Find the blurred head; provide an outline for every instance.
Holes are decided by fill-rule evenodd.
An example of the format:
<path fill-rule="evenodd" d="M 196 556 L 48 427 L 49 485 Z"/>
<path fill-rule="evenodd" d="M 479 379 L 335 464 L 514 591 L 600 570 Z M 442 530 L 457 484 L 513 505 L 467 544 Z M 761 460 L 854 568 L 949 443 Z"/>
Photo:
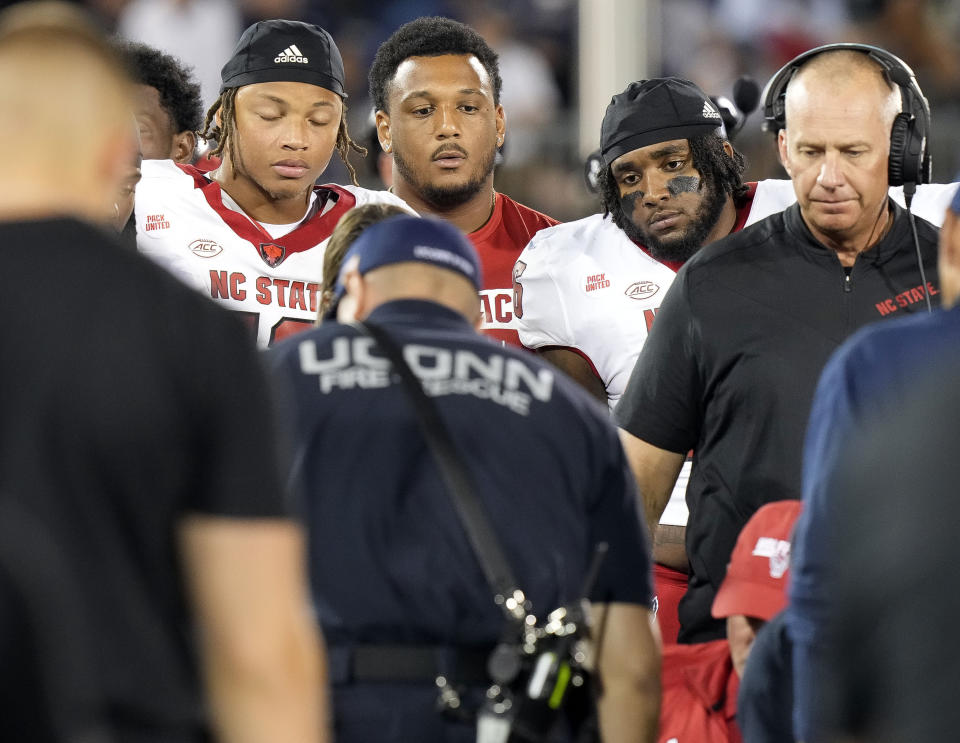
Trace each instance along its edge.
<path fill-rule="evenodd" d="M 722 236 L 718 223 L 724 208 L 747 192 L 742 180 L 744 159 L 725 138 L 721 116 L 707 95 L 691 82 L 673 77 L 644 80 L 630 84 L 623 93 L 613 97 L 604 117 L 601 132 L 601 154 L 603 165 L 598 174 L 598 185 L 604 210 L 631 239 L 643 245 L 659 260 L 685 261 L 703 245 Z"/>
<path fill-rule="evenodd" d="M 343 61 L 332 37 L 321 27 L 296 21 L 270 20 L 254 24 L 243 33 L 232 58 L 223 66 L 221 94 L 208 111 L 201 136 L 218 142 L 209 155 L 222 157 L 224 178 L 232 179 L 242 195 L 243 190 L 272 201 L 304 198 L 326 168 L 335 149 L 340 154 L 356 185 L 356 174 L 347 157 L 351 149 L 365 155 L 366 150 L 350 140 L 345 115 Z"/>
<path fill-rule="evenodd" d="M 778 145 L 781 162 L 791 178 L 804 221 L 817 239 L 831 248 L 860 251 L 869 247 L 882 237 L 888 214 L 888 162 L 892 124 L 901 106 L 900 92 L 886 77 L 880 65 L 861 51 L 836 50 L 818 54 L 807 61 L 789 82 L 785 96 L 785 128 L 778 133 Z"/>
<path fill-rule="evenodd" d="M 370 93 L 376 108 L 376 125 L 380 145 L 394 157 L 394 186 L 400 194 L 410 193 L 437 211 L 456 207 L 491 189 L 496 151 L 505 139 L 505 117 L 499 102 L 501 86 L 497 56 L 481 36 L 467 26 L 446 18 L 420 18 L 401 27 L 379 47 L 369 74 Z"/>
<path fill-rule="evenodd" d="M 326 246 L 324 254 L 320 299 L 318 311 L 317 325 L 325 319 L 336 319 L 336 308 L 334 304 L 336 283 L 344 256 L 355 240 L 364 230 L 372 225 L 391 217 L 409 214 L 405 210 L 392 204 L 373 203 L 357 207 L 349 211 L 342 217 L 333 231 Z"/>
<path fill-rule="evenodd" d="M 767 622 L 787 606 L 787 590 L 790 560 L 790 542 L 794 526 L 801 509 L 801 501 L 787 500 L 770 503 L 758 509 L 740 532 L 728 565 L 726 575 L 713 602 L 711 613 L 716 618 L 727 620 L 727 637 L 735 671 L 741 676 L 757 631 Z"/>
<path fill-rule="evenodd" d="M 357 237 L 344 257 L 335 290 L 335 301 L 341 302 L 336 314 L 339 320 L 362 320 L 382 303 L 402 299 L 417 299 L 436 303 L 458 312 L 478 327 L 480 322 L 480 305 L 478 293 L 482 284 L 482 271 L 476 251 L 463 233 L 447 222 L 431 218 L 422 218 L 405 215 L 392 217 L 368 227 Z"/>
<path fill-rule="evenodd" d="M 942 304 L 946 309 L 955 306 L 960 298 L 960 187 L 946 213 L 939 237 L 938 271 Z"/>
<path fill-rule="evenodd" d="M 117 197 L 136 157 L 137 144 L 130 116 L 130 84 L 112 47 L 81 11 L 65 3 L 33 2 L 17 5 L 0 14 L 0 213 L 3 217 L 66 214 L 105 224 L 115 218 Z"/>
<path fill-rule="evenodd" d="M 124 42 L 119 45 L 119 49 L 126 62 L 134 83 L 134 111 L 139 127 L 142 155 L 144 159 L 172 159 L 177 162 L 188 163 L 192 161 L 203 116 L 199 83 L 193 80 L 190 70 L 172 56 L 145 44 L 134 42 Z"/>

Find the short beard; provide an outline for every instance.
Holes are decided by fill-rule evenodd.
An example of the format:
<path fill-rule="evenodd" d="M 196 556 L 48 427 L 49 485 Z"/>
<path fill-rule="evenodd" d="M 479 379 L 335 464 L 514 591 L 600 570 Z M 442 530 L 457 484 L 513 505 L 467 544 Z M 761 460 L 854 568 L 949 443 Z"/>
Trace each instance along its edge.
<path fill-rule="evenodd" d="M 624 215 L 622 229 L 631 240 L 644 246 L 653 258 L 659 261 L 684 262 L 694 255 L 704 244 L 707 237 L 716 225 L 727 199 L 727 193 L 713 188 L 709 188 L 696 214 L 694 220 L 685 232 L 678 237 L 665 240 L 661 240 L 635 224 L 630 216 L 633 212 L 632 203 L 629 197 L 620 199 L 619 205 Z"/>
<path fill-rule="evenodd" d="M 478 175 L 469 181 L 461 185 L 444 187 L 421 181 L 409 163 L 405 161 L 398 151 L 393 152 L 394 162 L 400 174 L 415 191 L 424 202 L 437 211 L 444 211 L 458 207 L 466 203 L 483 189 L 494 168 L 496 150 L 492 150 L 481 163 Z"/>

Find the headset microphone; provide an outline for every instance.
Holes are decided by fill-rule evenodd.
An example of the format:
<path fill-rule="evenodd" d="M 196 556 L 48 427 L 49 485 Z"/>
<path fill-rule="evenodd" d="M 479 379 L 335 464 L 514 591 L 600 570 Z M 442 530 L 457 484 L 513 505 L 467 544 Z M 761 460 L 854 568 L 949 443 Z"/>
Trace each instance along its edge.
<path fill-rule="evenodd" d="M 760 101 L 761 91 L 759 85 L 751 77 L 744 75 L 737 79 L 734 83 L 732 91 L 734 102 L 741 111 L 747 116 L 757 109 Z"/>

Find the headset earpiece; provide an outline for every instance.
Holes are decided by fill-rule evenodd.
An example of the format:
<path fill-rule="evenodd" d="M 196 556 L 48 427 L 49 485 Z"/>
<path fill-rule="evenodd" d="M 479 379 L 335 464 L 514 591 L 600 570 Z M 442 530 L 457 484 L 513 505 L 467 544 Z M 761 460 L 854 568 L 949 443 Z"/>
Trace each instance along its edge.
<path fill-rule="evenodd" d="M 908 163 L 907 152 L 909 139 L 911 135 L 911 118 L 909 114 L 899 113 L 895 118 L 891 129 L 888 174 L 889 184 L 894 186 L 903 184 L 908 175 L 903 169 Z"/>

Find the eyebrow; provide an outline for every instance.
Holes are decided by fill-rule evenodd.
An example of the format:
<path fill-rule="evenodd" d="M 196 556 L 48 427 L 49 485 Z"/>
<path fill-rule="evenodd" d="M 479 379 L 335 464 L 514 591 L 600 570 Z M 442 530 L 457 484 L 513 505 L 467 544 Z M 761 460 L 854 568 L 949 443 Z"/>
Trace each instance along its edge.
<path fill-rule="evenodd" d="M 649 154 L 652 159 L 658 159 L 665 156 L 677 154 L 685 152 L 687 148 L 680 145 L 669 145 L 654 151 Z"/>
<path fill-rule="evenodd" d="M 264 93 L 258 93 L 257 96 L 262 99 L 264 99 L 283 105 L 288 105 L 289 102 L 279 97 Z M 317 101 L 310 105 L 313 107 L 320 107 L 324 106 L 333 107 L 333 103 L 329 101 Z"/>
<path fill-rule="evenodd" d="M 434 94 L 427 90 L 418 90 L 416 91 L 412 91 L 402 98 L 405 101 L 414 98 L 420 97 L 429 98 L 433 96 Z M 460 95 L 486 95 L 482 89 L 470 88 L 463 88 L 457 91 Z"/>
<path fill-rule="evenodd" d="M 656 160 L 670 155 L 681 154 L 687 154 L 687 149 L 680 145 L 669 145 L 653 151 L 649 155 L 649 159 Z M 628 161 L 613 166 L 611 172 L 616 175 L 634 168 L 633 162 Z"/>

